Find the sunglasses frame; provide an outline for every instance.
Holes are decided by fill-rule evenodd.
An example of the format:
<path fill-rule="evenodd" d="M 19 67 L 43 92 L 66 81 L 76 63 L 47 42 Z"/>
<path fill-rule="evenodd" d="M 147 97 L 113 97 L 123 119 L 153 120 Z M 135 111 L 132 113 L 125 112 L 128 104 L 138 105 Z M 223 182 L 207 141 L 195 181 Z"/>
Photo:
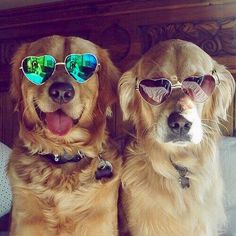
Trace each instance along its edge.
<path fill-rule="evenodd" d="M 210 76 L 214 78 L 215 82 L 215 86 L 213 90 L 214 91 L 216 86 L 219 86 L 221 82 L 218 75 L 216 69 L 212 70 L 211 74 L 202 75 L 194 76 L 190 76 L 186 78 L 181 82 L 177 81 L 177 83 L 176 84 L 172 84 L 172 82 L 168 79 L 164 77 L 149 79 L 143 79 L 146 80 L 151 80 L 155 81 L 161 79 L 161 80 L 165 80 L 169 82 L 171 86 L 169 96 L 171 95 L 173 89 L 180 89 L 186 94 L 183 90 L 182 87 L 182 82 L 186 79 L 190 78 L 190 77 L 194 78 L 195 77 L 197 78 L 203 76 Z M 136 83 L 135 90 L 137 90 L 144 101 L 153 106 L 158 106 L 164 103 L 168 98 L 168 96 L 164 101 L 159 104 L 156 105 L 152 104 L 145 99 L 142 95 L 139 88 L 140 86 L 140 84 L 143 80 L 138 81 L 138 79 L 136 76 Z M 201 102 L 195 102 L 198 103 L 203 103 Z M 216 77 L 214 76 L 215 74 L 216 76 Z M 203 101 L 204 102 L 207 100 Z"/>
<path fill-rule="evenodd" d="M 90 53 L 85 53 L 81 54 L 70 54 L 65 57 L 64 62 L 56 62 L 56 59 L 51 55 L 47 54 L 40 56 L 28 56 L 23 58 L 21 62 L 21 65 L 19 69 L 22 70 L 23 73 L 26 78 L 32 83 L 36 85 L 43 85 L 54 73 L 56 69 L 57 65 L 64 65 L 64 67 L 67 73 L 68 74 L 77 82 L 81 84 L 85 83 L 86 82 L 91 78 L 93 74 L 98 72 L 100 68 L 101 64 L 99 63 L 97 58 L 94 54 Z M 54 59 L 55 65 L 53 71 L 49 78 L 43 82 L 39 84 L 34 83 L 33 81 L 29 80 L 25 72 L 24 73 L 23 64 L 24 60 L 30 57 L 41 57 L 44 56 L 49 56 Z M 66 65 L 66 61 L 69 56 L 78 55 L 86 55 L 84 54 L 88 55 L 87 54 L 94 56 L 96 60 L 97 64 L 95 69 L 93 73 L 88 79 L 83 82 L 79 82 L 71 75 L 70 74 L 68 70 L 65 65 Z"/>

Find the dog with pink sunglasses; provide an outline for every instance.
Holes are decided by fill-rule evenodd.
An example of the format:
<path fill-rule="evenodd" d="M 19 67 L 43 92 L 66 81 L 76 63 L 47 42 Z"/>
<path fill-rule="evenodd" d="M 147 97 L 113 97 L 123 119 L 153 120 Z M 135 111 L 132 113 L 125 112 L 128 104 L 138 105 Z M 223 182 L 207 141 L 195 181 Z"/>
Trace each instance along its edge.
<path fill-rule="evenodd" d="M 232 100 L 235 89 L 234 79 L 230 73 L 224 66 L 220 65 L 201 49 L 192 43 L 180 40 L 170 40 L 158 44 L 144 55 L 131 70 L 122 75 L 119 85 L 120 102 L 124 117 L 131 120 L 136 130 L 135 138 L 127 147 L 125 153 L 125 162 L 122 175 L 122 206 L 124 213 L 124 227 L 121 231 L 121 235 L 127 235 L 125 228 L 128 228 L 129 234 L 135 236 L 214 236 L 218 235 L 225 221 L 223 202 L 223 185 L 220 173 L 219 158 L 217 154 L 217 142 L 220 135 L 219 127 L 220 119 L 226 119 L 226 112 Z"/>

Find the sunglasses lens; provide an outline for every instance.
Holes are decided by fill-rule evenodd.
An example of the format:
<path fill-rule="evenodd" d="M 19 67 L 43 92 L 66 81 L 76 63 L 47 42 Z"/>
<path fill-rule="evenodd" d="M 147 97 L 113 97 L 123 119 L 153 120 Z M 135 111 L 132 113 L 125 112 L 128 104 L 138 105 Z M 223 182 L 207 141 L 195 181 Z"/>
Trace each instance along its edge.
<path fill-rule="evenodd" d="M 146 79 L 147 80 L 142 80 L 139 84 L 139 91 L 142 97 L 149 103 L 153 105 L 159 105 L 165 101 L 170 94 L 171 92 L 171 84 L 169 80 L 163 79 L 152 80 Z"/>
<path fill-rule="evenodd" d="M 98 62 L 95 56 L 91 54 L 72 54 L 68 56 L 67 56 L 65 64 L 67 70 L 70 75 L 79 83 L 83 83 L 87 81 L 92 75 L 95 71 L 97 67 Z"/>
<path fill-rule="evenodd" d="M 209 75 L 203 75 L 205 76 L 194 77 L 190 77 L 186 79 L 182 82 L 182 88 L 185 93 L 189 96 L 190 96 L 193 101 L 198 102 L 202 102 L 206 101 L 211 94 L 212 94 L 216 84 L 215 85 L 215 80 L 213 76 Z"/>
<path fill-rule="evenodd" d="M 27 79 L 33 83 L 37 85 L 40 85 L 44 83 L 52 74 L 54 70 L 55 66 L 56 63 L 54 58 L 52 56 L 48 55 L 46 55 L 38 57 L 34 56 L 26 57 L 22 62 L 22 69 Z"/>

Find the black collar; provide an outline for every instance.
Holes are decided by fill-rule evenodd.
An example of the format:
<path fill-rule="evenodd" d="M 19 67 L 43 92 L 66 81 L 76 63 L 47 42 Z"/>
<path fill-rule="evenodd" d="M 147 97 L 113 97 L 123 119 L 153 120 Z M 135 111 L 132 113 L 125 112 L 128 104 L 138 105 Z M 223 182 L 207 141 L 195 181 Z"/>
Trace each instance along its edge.
<path fill-rule="evenodd" d="M 46 159 L 50 162 L 54 164 L 64 164 L 70 162 L 78 162 L 83 159 L 86 158 L 92 158 L 85 155 L 85 154 L 79 151 L 78 152 L 78 153 L 72 156 L 67 154 L 62 155 L 46 154 L 38 154 L 42 157 Z M 113 175 L 113 168 L 111 163 L 110 162 L 103 159 L 101 154 L 99 154 L 98 157 L 97 157 L 99 161 L 96 172 L 95 173 L 95 178 L 98 180 L 105 178 L 111 178 Z"/>
<path fill-rule="evenodd" d="M 63 164 L 69 162 L 78 162 L 84 158 L 90 158 L 88 157 L 83 153 L 79 151 L 78 153 L 72 156 L 67 154 L 62 155 L 46 154 L 38 154 L 41 156 L 45 158 L 49 161 L 54 164 Z"/>
<path fill-rule="evenodd" d="M 176 164 L 170 159 L 171 162 L 173 166 L 177 171 L 179 174 L 179 179 L 178 179 L 180 184 L 183 189 L 189 188 L 190 186 L 190 181 L 188 177 L 186 177 L 186 176 L 189 171 L 186 167 L 182 166 L 180 166 Z"/>

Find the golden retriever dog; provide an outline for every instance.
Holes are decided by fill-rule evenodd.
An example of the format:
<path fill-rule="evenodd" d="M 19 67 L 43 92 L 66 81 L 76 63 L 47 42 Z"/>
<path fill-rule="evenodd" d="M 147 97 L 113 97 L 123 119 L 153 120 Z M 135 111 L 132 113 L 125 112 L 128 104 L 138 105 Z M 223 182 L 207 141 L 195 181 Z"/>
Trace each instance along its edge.
<path fill-rule="evenodd" d="M 119 77 L 119 72 L 110 60 L 107 52 L 89 41 L 75 37 L 50 36 L 40 39 L 34 42 L 22 45 L 13 57 L 11 94 L 16 103 L 16 108 L 19 113 L 20 130 L 18 139 L 13 150 L 8 167 L 8 172 L 13 193 L 13 201 L 12 220 L 10 236 L 72 236 L 117 235 L 117 205 L 121 159 L 114 145 L 109 141 L 106 129 L 106 118 L 111 105 L 116 101 L 117 95 L 116 89 Z"/>
<path fill-rule="evenodd" d="M 125 164 L 121 175 L 122 187 L 122 205 L 130 234 L 134 236 L 216 236 L 225 220 L 224 208 L 222 202 L 223 194 L 222 181 L 217 154 L 217 140 L 219 136 L 219 119 L 226 119 L 226 111 L 230 104 L 235 90 L 234 79 L 224 66 L 220 65 L 196 45 L 182 40 L 171 40 L 159 43 L 141 58 L 134 67 L 122 76 L 119 85 L 120 103 L 125 119 L 131 119 L 136 129 L 136 137 L 128 146 L 125 152 Z M 125 234 L 125 228 L 120 230 Z"/>

